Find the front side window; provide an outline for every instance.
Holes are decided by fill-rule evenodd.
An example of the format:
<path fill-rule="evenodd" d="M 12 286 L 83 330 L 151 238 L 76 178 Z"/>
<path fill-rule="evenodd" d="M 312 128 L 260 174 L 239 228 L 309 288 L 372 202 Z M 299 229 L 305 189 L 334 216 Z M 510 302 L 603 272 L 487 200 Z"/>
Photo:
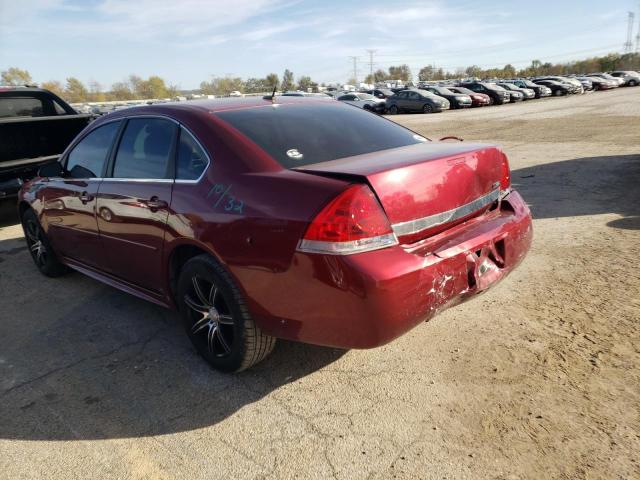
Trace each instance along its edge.
<path fill-rule="evenodd" d="M 117 121 L 99 127 L 92 131 L 81 140 L 73 149 L 68 156 L 66 167 L 71 177 L 76 178 L 92 178 L 101 177 L 104 165 L 119 128 L 121 122 Z"/>
<path fill-rule="evenodd" d="M 184 128 L 180 128 L 180 137 L 178 145 L 176 171 L 176 179 L 185 180 L 197 180 L 206 168 L 208 161 L 205 153 L 193 136 Z"/>
<path fill-rule="evenodd" d="M 113 178 L 150 179 L 165 179 L 170 177 L 170 160 L 176 135 L 176 124 L 164 119 L 154 118 L 135 118 L 129 120 L 122 136 L 115 159 L 113 174 Z"/>

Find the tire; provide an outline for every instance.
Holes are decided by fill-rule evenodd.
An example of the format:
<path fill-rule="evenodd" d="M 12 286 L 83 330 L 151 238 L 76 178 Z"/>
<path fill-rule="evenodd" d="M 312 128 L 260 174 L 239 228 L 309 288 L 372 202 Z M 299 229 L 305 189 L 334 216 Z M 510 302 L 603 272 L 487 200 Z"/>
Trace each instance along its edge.
<path fill-rule="evenodd" d="M 391 105 L 387 110 L 388 114 L 393 115 L 395 115 L 399 113 L 398 107 L 395 105 Z"/>
<path fill-rule="evenodd" d="M 263 333 L 251 318 L 242 294 L 228 272 L 209 255 L 204 254 L 192 258 L 183 265 L 178 279 L 176 299 L 187 335 L 198 352 L 213 368 L 225 372 L 239 372 L 256 364 L 265 358 L 274 348 L 276 339 Z"/>
<path fill-rule="evenodd" d="M 638 84 L 639 83 L 635 80 L 630 80 L 628 84 L 628 86 L 637 86 Z"/>
<path fill-rule="evenodd" d="M 429 104 L 425 104 L 423 107 L 422 112 L 426 114 L 431 113 L 433 113 L 433 106 Z"/>
<path fill-rule="evenodd" d="M 40 272 L 44 275 L 50 277 L 59 277 L 67 272 L 68 268 L 59 261 L 44 231 L 41 226 L 36 214 L 32 209 L 28 209 L 23 214 L 21 220 L 26 242 L 33 261 Z"/>
<path fill-rule="evenodd" d="M 552 93 L 556 96 L 563 96 L 564 94 L 563 90 L 559 89 Z"/>
<path fill-rule="evenodd" d="M 491 96 L 489 96 L 489 104 L 487 105 L 492 106 L 495 104 L 495 101 L 493 97 Z"/>

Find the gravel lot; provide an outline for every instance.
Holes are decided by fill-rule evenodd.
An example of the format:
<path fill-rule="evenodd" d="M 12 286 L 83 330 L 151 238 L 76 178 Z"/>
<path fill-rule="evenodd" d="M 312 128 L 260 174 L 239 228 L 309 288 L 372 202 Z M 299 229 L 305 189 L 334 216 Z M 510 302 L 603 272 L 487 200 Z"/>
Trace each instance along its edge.
<path fill-rule="evenodd" d="M 37 274 L 9 211 L 0 229 L 0 478 L 92 479 L 119 478 L 338 478 L 409 479 L 640 478 L 640 245 L 640 87 L 562 99 L 550 99 L 478 110 L 430 115 L 405 115 L 392 118 L 433 139 L 448 135 L 502 144 L 510 157 L 514 183 L 533 208 L 535 237 L 532 251 L 520 268 L 493 290 L 422 325 L 385 347 L 366 351 L 345 351 L 281 342 L 268 360 L 241 375 L 227 376 L 212 371 L 196 355 L 173 314 L 75 273 L 53 281 Z"/>

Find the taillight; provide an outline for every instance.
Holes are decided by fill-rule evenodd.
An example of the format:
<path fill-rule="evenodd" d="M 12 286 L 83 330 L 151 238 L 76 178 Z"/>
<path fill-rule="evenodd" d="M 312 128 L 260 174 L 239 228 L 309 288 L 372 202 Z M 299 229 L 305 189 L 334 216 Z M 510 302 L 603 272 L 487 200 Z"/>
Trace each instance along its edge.
<path fill-rule="evenodd" d="M 508 159 L 506 155 L 502 152 L 502 166 L 501 185 L 501 189 L 503 193 L 508 192 L 511 186 L 510 173 L 510 169 Z"/>
<path fill-rule="evenodd" d="M 379 249 L 397 244 L 398 242 L 387 217 L 372 191 L 365 185 L 358 184 L 350 187 L 330 202 L 312 221 L 298 246 L 299 251 L 319 253 L 345 255 Z"/>

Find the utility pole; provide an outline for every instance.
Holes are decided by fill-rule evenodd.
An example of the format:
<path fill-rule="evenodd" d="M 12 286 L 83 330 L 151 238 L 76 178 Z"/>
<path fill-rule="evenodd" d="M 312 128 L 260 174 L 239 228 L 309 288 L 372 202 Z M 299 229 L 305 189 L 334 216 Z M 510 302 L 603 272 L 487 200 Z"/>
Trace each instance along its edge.
<path fill-rule="evenodd" d="M 632 53 L 633 49 L 633 41 L 632 43 L 633 36 L 634 16 L 634 12 L 628 12 L 628 22 L 627 35 L 627 39 L 624 45 L 624 53 Z"/>
<path fill-rule="evenodd" d="M 376 51 L 377 50 L 369 49 L 365 50 L 369 53 L 369 59 L 370 75 L 373 80 L 373 75 L 374 71 L 373 66 L 374 68 L 373 56 Z"/>
<path fill-rule="evenodd" d="M 356 56 L 349 56 L 349 58 L 353 60 L 353 79 L 354 77 L 356 84 L 357 82 L 357 63 L 358 57 Z"/>

